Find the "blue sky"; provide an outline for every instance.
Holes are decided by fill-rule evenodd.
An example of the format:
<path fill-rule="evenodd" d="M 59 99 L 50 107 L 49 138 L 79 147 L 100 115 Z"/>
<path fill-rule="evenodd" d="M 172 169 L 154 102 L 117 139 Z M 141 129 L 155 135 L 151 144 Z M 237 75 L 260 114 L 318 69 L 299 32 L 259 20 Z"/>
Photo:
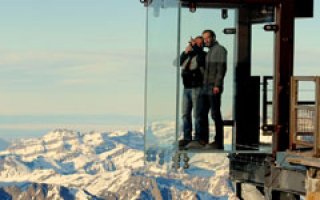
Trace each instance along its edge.
<path fill-rule="evenodd" d="M 91 116 L 107 116 L 106 120 L 113 116 L 125 115 L 142 117 L 144 104 L 145 41 L 146 19 L 146 8 L 137 0 L 1 0 L 0 5 L 0 115 L 40 116 L 31 119 L 42 124 L 41 116 L 67 116 L 86 115 L 92 120 L 79 119 L 79 123 L 94 123 L 94 119 L 102 123 L 101 117 Z M 160 17 L 155 18 L 152 8 L 149 13 L 150 45 L 149 63 L 157 68 L 148 79 L 152 81 L 150 92 L 152 99 L 150 113 L 156 115 L 170 115 L 175 117 L 175 79 L 176 71 L 173 63 L 176 55 L 176 11 L 172 9 L 161 10 Z M 224 116 L 230 116 L 232 111 L 233 49 L 234 36 L 223 35 L 221 31 L 223 27 L 232 27 L 234 23 L 233 18 L 234 12 L 230 11 L 228 20 L 221 20 L 218 11 L 199 10 L 191 16 L 187 10 L 182 11 L 181 39 L 180 50 L 184 48 L 190 36 L 199 35 L 204 28 L 211 28 L 216 31 L 220 42 L 227 47 L 229 54 L 229 60 L 223 104 Z M 319 1 L 315 0 L 315 17 L 311 19 L 296 19 L 296 44 L 295 73 L 302 75 L 320 75 L 319 63 L 317 58 L 320 54 L 320 40 L 318 36 L 320 25 Z M 272 73 L 273 45 L 273 34 L 262 31 L 262 26 L 254 26 L 254 55 L 253 62 L 255 67 L 253 73 L 265 75 Z M 16 126 L 13 119 L 20 119 L 15 123 L 21 123 L 21 118 L 4 117 L 0 125 L 7 129 L 11 126 Z M 204 16 L 208 18 L 212 17 L 213 21 L 198 21 Z M 48 123 L 53 118 L 48 117 L 44 122 Z M 13 121 L 6 125 L 8 119 Z"/>
<path fill-rule="evenodd" d="M 135 115 L 141 115 L 143 111 L 143 98 L 145 14 L 145 9 L 139 2 L 131 1 L 107 1 L 71 0 L 67 1 L 59 0 L 12 0 L 0 2 L 0 23 L 1 27 L 0 40 L 0 89 L 2 102 L 0 108 L 2 114 L 92 114 L 121 113 Z"/>

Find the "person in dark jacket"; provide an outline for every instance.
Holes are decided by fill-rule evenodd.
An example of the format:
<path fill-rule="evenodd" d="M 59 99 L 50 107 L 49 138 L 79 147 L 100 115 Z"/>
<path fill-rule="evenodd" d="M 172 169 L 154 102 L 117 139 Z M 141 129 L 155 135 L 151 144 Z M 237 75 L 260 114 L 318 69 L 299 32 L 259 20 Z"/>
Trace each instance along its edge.
<path fill-rule="evenodd" d="M 199 117 L 198 102 L 200 93 L 203 82 L 203 75 L 205 62 L 205 58 L 206 54 L 203 50 L 203 39 L 200 35 L 194 39 L 191 38 L 191 40 L 185 50 L 180 57 L 180 64 L 182 68 L 182 72 L 181 74 L 184 87 L 183 92 L 182 112 L 183 126 L 183 139 L 179 141 L 179 148 L 182 149 L 189 143 L 192 141 L 192 109 L 195 125 L 195 140 L 200 140 L 200 131 L 199 133 L 200 125 L 198 124 L 200 121 Z"/>
<path fill-rule="evenodd" d="M 203 86 L 200 93 L 199 104 L 200 119 L 199 123 L 199 131 L 201 134 L 198 140 L 188 145 L 187 148 L 196 148 L 203 147 L 207 148 L 224 149 L 224 133 L 223 122 L 220 109 L 221 103 L 221 95 L 223 91 L 223 84 L 227 66 L 227 50 L 216 41 L 216 37 L 215 33 L 211 30 L 204 30 L 202 34 L 204 41 L 205 46 L 209 48 L 205 61 L 205 67 L 203 79 Z M 208 145 L 209 139 L 209 128 L 208 117 L 209 109 L 211 113 L 211 117 L 215 123 L 215 129 L 216 133 L 215 135 L 214 142 Z"/>

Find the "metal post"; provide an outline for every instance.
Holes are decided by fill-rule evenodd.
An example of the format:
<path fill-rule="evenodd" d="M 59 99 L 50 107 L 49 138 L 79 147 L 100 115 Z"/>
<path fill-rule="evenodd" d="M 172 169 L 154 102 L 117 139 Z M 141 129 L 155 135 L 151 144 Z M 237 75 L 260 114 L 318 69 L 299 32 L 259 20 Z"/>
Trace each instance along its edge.
<path fill-rule="evenodd" d="M 259 87 L 260 77 L 251 77 L 251 38 L 250 7 L 243 6 L 238 9 L 236 16 L 237 27 L 236 50 L 235 48 L 236 53 L 235 72 L 234 76 L 235 86 L 234 90 L 235 95 L 234 110 L 235 127 L 234 129 L 236 140 L 237 150 L 242 149 L 247 149 L 259 143 L 259 96 Z"/>
<path fill-rule="evenodd" d="M 273 138 L 273 155 L 278 151 L 285 151 L 289 146 L 289 127 L 290 105 L 290 79 L 293 74 L 293 70 L 294 40 L 294 0 L 283 0 L 278 4 L 276 6 L 276 22 L 279 28 L 279 29 L 276 33 L 275 63 L 274 78 L 274 116 L 273 118 L 275 127 L 275 135 Z"/>
<path fill-rule="evenodd" d="M 290 149 L 293 150 L 296 148 L 296 134 L 297 112 L 297 108 L 298 86 L 298 80 L 293 77 L 292 76 L 291 83 L 291 97 L 290 120 Z"/>
<path fill-rule="evenodd" d="M 246 108 L 245 104 L 245 98 L 244 91 L 246 87 L 249 77 L 251 73 L 251 27 L 249 23 L 249 7 L 243 7 L 238 9 L 236 13 L 237 33 L 235 51 L 235 62 L 234 85 L 234 114 L 233 118 L 235 119 L 235 127 L 233 130 L 235 133 L 235 138 L 236 144 L 232 145 L 240 144 L 244 144 L 247 138 L 242 133 L 244 133 L 245 121 L 243 114 L 246 113 L 244 109 Z"/>
<path fill-rule="evenodd" d="M 314 154 L 316 157 L 320 157 L 320 77 L 317 77 L 315 80 L 315 116 L 314 129 L 315 127 L 314 134 Z"/>
<path fill-rule="evenodd" d="M 237 196 L 239 200 L 243 200 L 242 195 L 242 189 L 241 184 L 243 183 L 239 182 L 236 182 L 236 196 Z"/>

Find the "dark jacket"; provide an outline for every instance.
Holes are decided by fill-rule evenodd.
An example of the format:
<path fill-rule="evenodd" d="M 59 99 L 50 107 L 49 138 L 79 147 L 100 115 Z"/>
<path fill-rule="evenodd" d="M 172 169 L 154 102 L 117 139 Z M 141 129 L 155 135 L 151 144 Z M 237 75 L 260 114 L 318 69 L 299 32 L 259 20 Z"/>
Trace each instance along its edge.
<path fill-rule="evenodd" d="M 223 83 L 227 68 L 227 50 L 217 42 L 215 42 L 212 47 L 210 47 L 206 57 L 206 61 L 204 75 L 204 84 L 206 84 L 211 85 L 215 87 L 219 87 L 222 91 L 223 87 Z"/>
<path fill-rule="evenodd" d="M 202 86 L 203 82 L 203 74 L 204 70 L 206 53 L 202 49 L 198 49 L 190 52 L 186 54 L 185 52 L 182 53 L 180 57 L 180 66 L 183 67 L 182 70 L 181 74 L 183 82 L 184 87 L 187 88 L 191 88 L 198 87 Z"/>

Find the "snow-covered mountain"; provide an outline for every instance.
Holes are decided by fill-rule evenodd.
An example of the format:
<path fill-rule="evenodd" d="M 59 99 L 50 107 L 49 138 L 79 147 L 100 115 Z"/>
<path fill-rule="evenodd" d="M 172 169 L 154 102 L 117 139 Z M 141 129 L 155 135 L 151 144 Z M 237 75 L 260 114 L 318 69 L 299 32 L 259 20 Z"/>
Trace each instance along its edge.
<path fill-rule="evenodd" d="M 11 186 L 3 186 L 0 190 L 0 199 L 6 200 L 13 199 L 22 199 L 20 200 L 29 199 L 37 199 L 41 200 L 48 199 L 62 200 L 63 199 L 84 199 L 99 200 L 103 200 L 96 196 L 91 194 L 85 190 L 72 188 L 72 189 L 57 185 L 52 185 L 41 183 L 25 183 L 7 183 Z"/>
<path fill-rule="evenodd" d="M 224 155 L 218 154 L 196 154 L 190 155 L 190 168 L 186 170 L 182 169 L 176 170 L 171 169 L 171 163 L 165 163 L 162 170 L 147 168 L 144 162 L 144 146 L 143 133 L 139 131 L 90 132 L 86 133 L 63 129 L 57 129 L 40 138 L 24 139 L 11 144 L 8 148 L 0 152 L 0 199 L 13 199 L 30 200 L 32 196 L 37 195 L 37 199 L 74 199 L 78 200 L 91 199 L 216 199 L 236 199 L 233 189 L 228 178 L 228 160 Z"/>

